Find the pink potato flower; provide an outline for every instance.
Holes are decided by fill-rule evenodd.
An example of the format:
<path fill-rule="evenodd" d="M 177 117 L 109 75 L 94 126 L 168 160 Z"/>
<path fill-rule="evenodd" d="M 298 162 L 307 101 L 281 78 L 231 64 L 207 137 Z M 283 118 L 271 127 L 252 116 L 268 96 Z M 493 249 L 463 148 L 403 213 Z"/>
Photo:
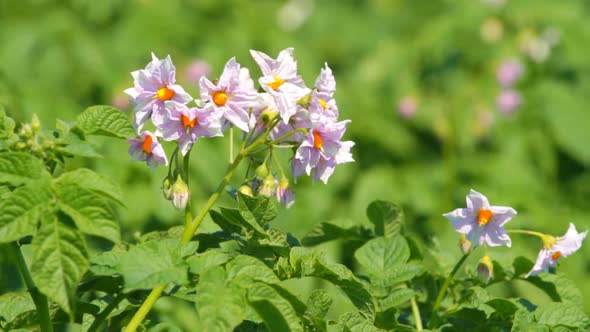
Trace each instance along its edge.
<path fill-rule="evenodd" d="M 536 275 L 546 270 L 550 267 L 555 267 L 559 258 L 568 256 L 579 250 L 588 232 L 587 230 L 583 232 L 578 233 L 573 223 L 570 223 L 567 231 L 565 235 L 557 238 L 550 236 L 542 237 L 544 246 L 540 251 L 533 268 L 526 276 L 527 277 Z"/>
<path fill-rule="evenodd" d="M 135 71 L 131 73 L 134 79 L 134 87 L 125 90 L 125 93 L 130 96 L 131 101 L 134 106 L 134 125 L 138 133 L 148 119 L 149 120 L 153 113 L 164 113 L 165 106 L 165 102 L 171 100 L 180 103 L 185 104 L 193 99 L 180 85 L 175 85 L 175 74 L 176 70 L 169 56 L 162 60 L 158 59 L 152 52 L 152 61 L 147 65 L 145 69 Z"/>
<path fill-rule="evenodd" d="M 165 152 L 156 135 L 148 131 L 144 131 L 139 134 L 140 138 L 134 138 L 127 141 L 130 145 L 129 149 L 128 151 L 134 161 L 145 161 L 153 172 L 158 165 L 168 165 L 168 161 Z"/>
<path fill-rule="evenodd" d="M 311 116 L 311 128 L 297 150 L 292 161 L 292 173 L 295 178 L 304 174 L 311 175 L 312 170 L 314 179 L 326 183 L 337 165 L 354 161 L 350 149 L 354 146 L 354 142 L 350 141 L 340 141 L 346 129 L 346 125 L 350 120 L 335 122 L 326 117 L 320 116 Z"/>
<path fill-rule="evenodd" d="M 503 226 L 514 217 L 517 213 L 513 208 L 501 206 L 491 206 L 487 198 L 477 191 L 471 190 L 466 198 L 467 208 L 459 208 L 443 215 L 450 221 L 457 232 L 466 235 L 467 239 L 472 242 L 474 246 L 482 245 L 485 243 L 491 246 L 498 246 L 505 245 L 511 247 L 511 240 Z"/>
<path fill-rule="evenodd" d="M 203 76 L 200 80 L 200 93 L 203 101 L 211 103 L 214 108 L 221 111 L 225 119 L 243 131 L 248 132 L 250 117 L 249 110 L 254 107 L 260 102 L 260 98 L 256 90 L 247 70 L 241 70 L 240 64 L 235 61 L 235 58 L 231 58 L 226 64 L 222 73 L 218 81 L 215 84 Z"/>
<path fill-rule="evenodd" d="M 183 104 L 170 101 L 166 103 L 166 114 L 158 113 L 154 114 L 153 119 L 154 124 L 157 128 L 157 134 L 167 141 L 178 140 L 180 150 L 183 156 L 187 154 L 195 141 L 200 137 L 208 137 L 223 136 L 221 120 L 221 111 L 209 104 L 202 108 L 194 107 L 190 108 Z"/>
<path fill-rule="evenodd" d="M 288 48 L 280 52 L 276 60 L 271 58 L 264 53 L 254 50 L 250 50 L 251 55 L 260 68 L 263 75 L 259 80 L 261 87 L 267 92 L 272 95 L 279 110 L 280 115 L 284 123 L 288 123 L 290 117 L 296 113 L 298 100 L 309 93 L 310 89 L 306 87 L 304 81 L 297 73 L 297 64 L 293 54 L 293 48 Z"/>

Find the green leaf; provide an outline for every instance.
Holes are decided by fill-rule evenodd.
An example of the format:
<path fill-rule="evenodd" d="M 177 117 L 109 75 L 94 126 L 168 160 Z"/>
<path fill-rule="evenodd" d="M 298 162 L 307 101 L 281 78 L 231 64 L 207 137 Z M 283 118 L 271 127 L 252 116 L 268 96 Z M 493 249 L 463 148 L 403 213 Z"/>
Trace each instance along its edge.
<path fill-rule="evenodd" d="M 228 280 L 237 285 L 240 285 L 245 288 L 248 288 L 253 281 L 260 281 L 271 284 L 276 283 L 280 281 L 273 271 L 261 261 L 255 257 L 243 255 L 239 255 L 226 264 L 227 276 Z"/>
<path fill-rule="evenodd" d="M 74 302 L 74 292 L 89 264 L 86 244 L 81 234 L 71 225 L 71 221 L 65 216 L 60 214 L 56 215 L 47 215 L 42 219 L 40 227 L 32 243 L 33 255 L 31 269 L 31 275 L 38 289 L 59 305 L 65 312 L 72 313 Z"/>
<path fill-rule="evenodd" d="M 36 322 L 36 308 L 29 293 L 23 292 L 19 293 L 7 293 L 0 295 L 0 326 L 4 326 L 8 330 L 35 324 Z"/>
<path fill-rule="evenodd" d="M 252 219 L 253 218 L 247 219 L 244 218 L 241 211 L 236 209 L 232 209 L 220 207 L 220 211 L 225 220 L 231 224 L 240 226 L 241 227 L 255 232 L 259 235 L 264 236 L 268 236 L 265 230 L 260 225 L 257 221 Z"/>
<path fill-rule="evenodd" d="M 64 173 L 53 182 L 58 186 L 77 185 L 85 189 L 96 193 L 107 198 L 115 201 L 123 205 L 124 204 L 124 200 L 121 188 L 115 183 L 109 179 L 89 169 L 83 168 Z"/>
<path fill-rule="evenodd" d="M 133 247 L 129 251 L 122 253 L 118 263 L 118 269 L 121 273 L 125 281 L 125 291 L 127 292 L 138 289 L 149 289 L 160 285 L 171 284 L 180 285 L 188 283 L 188 266 L 182 258 L 180 244 L 175 240 L 152 241 L 139 244 Z"/>
<path fill-rule="evenodd" d="M 318 225 L 302 238 L 301 243 L 306 246 L 314 246 L 326 242 L 339 239 L 357 241 L 365 241 L 371 237 L 371 230 L 360 225 L 356 225 L 348 228 L 344 228 L 340 226 L 329 223 L 321 223 Z"/>
<path fill-rule="evenodd" d="M 79 128 L 87 135 L 100 135 L 128 139 L 136 136 L 136 133 L 129 120 L 128 115 L 117 109 L 111 106 L 98 105 L 87 108 L 83 113 L 79 115 L 76 125 Z"/>
<path fill-rule="evenodd" d="M 575 328 L 585 328 L 590 324 L 590 320 L 581 307 L 571 303 L 550 303 L 540 306 L 535 310 L 534 315 L 538 323 L 554 326 L 565 326 Z"/>
<path fill-rule="evenodd" d="M 208 269 L 216 266 L 220 266 L 224 264 L 230 260 L 232 256 L 222 251 L 214 249 L 211 249 L 199 254 L 192 256 L 186 260 L 190 268 L 190 272 L 196 274 L 200 274 Z"/>
<path fill-rule="evenodd" d="M 34 234 L 39 218 L 50 202 L 52 197 L 49 184 L 44 181 L 37 181 L 28 185 L 20 187 L 15 190 L 0 202 L 0 243 L 12 242 L 26 236 Z"/>
<path fill-rule="evenodd" d="M 534 264 L 531 260 L 527 258 L 522 256 L 517 256 L 514 260 L 512 264 L 514 271 L 514 275 L 515 277 L 526 274 L 531 270 Z"/>
<path fill-rule="evenodd" d="M 226 283 L 226 275 L 224 269 L 218 266 L 204 271 L 201 275 L 197 286 L 196 305 L 201 331 L 214 332 L 219 332 L 232 331 L 245 317 L 247 303 L 245 299 L 245 290 L 235 285 Z"/>
<path fill-rule="evenodd" d="M 251 197 L 238 192 L 239 209 L 244 219 L 250 224 L 257 224 L 263 227 L 267 225 L 276 218 L 277 214 L 275 202 L 268 197 L 261 195 L 255 197 Z"/>
<path fill-rule="evenodd" d="M 7 183 L 16 186 L 36 180 L 40 179 L 43 176 L 49 176 L 41 160 L 32 156 L 32 155 L 22 152 L 2 152 L 0 155 L 0 183 Z"/>
<path fill-rule="evenodd" d="M 90 143 L 85 140 L 85 136 L 81 129 L 75 127 L 71 129 L 68 124 L 62 121 L 58 120 L 59 129 L 61 132 L 62 137 L 57 142 L 56 150 L 61 153 L 68 156 L 77 156 L 93 158 L 97 158 L 102 157 L 94 148 Z"/>
<path fill-rule="evenodd" d="M 4 108 L 1 104 L 0 107 L 0 138 L 7 138 L 11 136 L 13 134 L 15 126 L 15 121 L 11 118 L 6 115 Z"/>
<path fill-rule="evenodd" d="M 405 264 L 410 256 L 410 251 L 405 239 L 401 236 L 397 236 L 392 238 L 379 237 L 369 241 L 355 252 L 355 258 L 370 275 L 384 277 L 391 271 L 400 265 Z"/>
<path fill-rule="evenodd" d="M 58 204 L 59 208 L 73 219 L 79 229 L 84 233 L 102 237 L 116 243 L 120 242 L 120 231 L 118 222 L 113 207 L 109 205 L 106 199 L 95 191 L 88 190 L 67 180 L 68 181 L 55 181 L 55 191 L 58 198 Z"/>
<path fill-rule="evenodd" d="M 273 287 L 261 282 L 255 282 L 248 287 L 247 298 L 250 305 L 263 320 L 270 331 L 304 331 L 301 322 L 295 310 L 289 301 L 282 297 Z"/>
<path fill-rule="evenodd" d="M 404 217 L 402 208 L 391 202 L 378 200 L 369 204 L 366 212 L 369 219 L 375 226 L 375 236 L 383 236 L 387 238 L 391 237 L 399 233 Z"/>
<path fill-rule="evenodd" d="M 241 230 L 241 227 L 239 223 L 234 223 L 234 219 L 229 219 L 225 217 L 220 213 L 216 211 L 212 210 L 211 209 L 209 213 L 214 223 L 216 223 L 222 230 L 223 231 L 229 234 L 240 234 Z"/>
<path fill-rule="evenodd" d="M 525 309 L 520 309 L 515 312 L 514 316 L 513 325 L 511 331 L 514 332 L 548 332 L 549 330 L 547 326 L 539 324 L 534 321 L 534 315 Z"/>
<path fill-rule="evenodd" d="M 320 289 L 315 289 L 310 295 L 307 301 L 307 305 L 311 314 L 315 316 L 320 318 L 324 318 L 328 312 L 334 300 L 328 295 L 327 291 Z"/>
<path fill-rule="evenodd" d="M 399 288 L 392 291 L 385 297 L 381 299 L 379 299 L 378 304 L 380 311 L 384 311 L 392 307 L 397 307 L 409 301 L 416 294 L 414 290 L 408 288 L 402 287 L 404 288 Z"/>

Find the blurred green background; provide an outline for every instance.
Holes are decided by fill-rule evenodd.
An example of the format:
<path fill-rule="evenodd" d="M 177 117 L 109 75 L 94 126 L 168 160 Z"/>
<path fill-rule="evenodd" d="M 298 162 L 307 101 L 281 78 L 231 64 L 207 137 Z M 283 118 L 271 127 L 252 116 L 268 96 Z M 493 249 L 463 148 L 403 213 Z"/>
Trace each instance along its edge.
<path fill-rule="evenodd" d="M 516 0 L 286 0 L 189 0 L 167 1 L 143 0 L 100 0 L 24 1 L 0 0 L 0 102 L 15 119 L 28 122 L 34 112 L 39 115 L 46 129 L 52 129 L 57 118 L 72 122 L 84 108 L 96 104 L 112 104 L 129 111 L 123 90 L 133 84 L 130 72 L 145 67 L 152 51 L 161 58 L 170 53 L 177 68 L 177 81 L 197 98 L 196 74 L 207 73 L 212 80 L 219 75 L 226 61 L 233 56 L 257 78 L 260 73 L 248 53 L 253 48 L 274 56 L 285 47 L 294 47 L 301 75 L 311 86 L 325 61 L 332 67 L 339 87 L 336 96 L 342 118 L 352 119 L 345 138 L 356 142 L 353 152 L 356 162 L 338 167 L 328 186 L 303 179 L 296 185 L 296 203 L 292 209 L 283 209 L 276 226 L 301 237 L 321 221 L 339 220 L 343 225 L 365 223 L 365 207 L 374 199 L 398 201 L 405 208 L 407 231 L 423 241 L 445 270 L 460 258 L 457 235 L 442 214 L 463 205 L 470 187 L 487 195 L 493 205 L 510 205 L 520 214 L 507 225 L 511 228 L 532 229 L 562 236 L 571 221 L 581 230 L 590 228 L 590 63 L 587 48 L 590 43 L 590 3 L 586 1 Z M 128 208 L 120 210 L 124 238 L 132 242 L 135 234 L 178 225 L 183 217 L 161 196 L 159 188 L 166 171 L 163 167 L 152 174 L 144 164 L 130 162 L 126 142 L 104 139 L 94 141 L 103 159 L 73 159 L 69 167 L 90 167 L 112 178 L 124 188 Z M 227 139 L 200 140 L 192 154 L 192 188 L 198 207 L 214 189 L 227 164 Z M 586 243 L 579 253 L 561 261 L 560 269 L 590 298 L 590 246 Z M 542 244 L 535 238 L 513 234 L 513 247 L 490 250 L 492 258 L 508 265 L 519 254 L 534 260 Z M 504 89 L 497 78 L 499 67 L 508 60 L 521 63 L 524 75 L 511 87 Z M 540 303 L 549 299 L 527 285 L 494 285 L 494 291 L 509 296 L 527 296 Z M 351 250 L 340 242 L 322 246 L 337 261 L 351 263 Z M 0 283 L 18 287 L 17 274 L 1 273 Z M 165 300 L 158 304 L 161 313 L 180 314 Z M 498 96 L 506 92 L 519 95 L 513 105 Z M 214 230 L 213 222 L 205 222 L 201 231 Z M 233 205 L 228 195 L 218 205 Z M 478 257 L 472 257 L 472 271 Z"/>

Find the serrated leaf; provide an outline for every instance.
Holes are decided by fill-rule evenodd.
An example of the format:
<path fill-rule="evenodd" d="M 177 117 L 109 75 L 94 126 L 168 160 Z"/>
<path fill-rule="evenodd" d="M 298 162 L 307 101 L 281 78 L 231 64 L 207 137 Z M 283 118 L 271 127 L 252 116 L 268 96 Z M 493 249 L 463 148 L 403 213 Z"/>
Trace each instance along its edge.
<path fill-rule="evenodd" d="M 0 183 L 7 183 L 15 186 L 40 179 L 43 176 L 49 176 L 41 160 L 27 153 L 21 152 L 2 152 L 0 155 Z"/>
<path fill-rule="evenodd" d="M 85 189 L 96 193 L 109 199 L 116 201 L 122 205 L 124 204 L 124 200 L 121 188 L 111 180 L 89 169 L 83 168 L 64 173 L 53 182 L 58 186 L 77 185 Z"/>
<path fill-rule="evenodd" d="M 220 266 L 232 259 L 232 256 L 224 252 L 215 249 L 211 249 L 199 254 L 193 256 L 187 259 L 187 262 L 189 266 L 191 273 L 198 274 L 202 273 L 208 269 L 216 266 Z"/>
<path fill-rule="evenodd" d="M 538 323 L 553 326 L 558 326 L 558 325 L 576 328 L 585 328 L 590 324 L 590 320 L 581 307 L 571 303 L 547 303 L 549 304 L 541 305 L 535 310 L 534 315 Z"/>
<path fill-rule="evenodd" d="M 261 195 L 255 197 L 251 197 L 238 192 L 239 209 L 244 219 L 251 224 L 257 224 L 263 227 L 267 225 L 276 218 L 277 214 L 275 202 L 268 197 Z"/>
<path fill-rule="evenodd" d="M 534 317 L 533 313 L 531 313 L 524 309 L 520 309 L 515 312 L 514 316 L 513 325 L 510 332 L 548 332 L 549 330 L 547 326 L 539 324 L 534 321 Z"/>
<path fill-rule="evenodd" d="M 360 225 L 356 225 L 348 228 L 344 228 L 330 223 L 320 223 L 301 239 L 301 243 L 306 246 L 314 246 L 326 242 L 339 239 L 357 241 L 365 241 L 371 237 L 371 231 L 368 229 Z"/>
<path fill-rule="evenodd" d="M 315 316 L 320 318 L 324 318 L 328 312 L 334 300 L 328 295 L 327 291 L 320 289 L 315 289 L 310 295 L 307 301 L 307 305 L 311 314 Z"/>
<path fill-rule="evenodd" d="M 102 237 L 116 243 L 120 242 L 120 233 L 119 224 L 112 206 L 110 206 L 102 195 L 72 183 L 68 180 L 63 182 L 56 182 L 54 186 L 56 194 L 58 198 L 58 207 L 73 219 L 79 229 L 84 233 Z"/>
<path fill-rule="evenodd" d="M 33 255 L 31 269 L 31 275 L 38 289 L 59 305 L 65 312 L 72 313 L 74 303 L 73 294 L 89 264 L 86 244 L 81 234 L 71 225 L 71 221 L 65 215 L 52 215 L 44 217 L 32 243 Z"/>
<path fill-rule="evenodd" d="M 375 236 L 383 236 L 387 238 L 391 237 L 399 233 L 403 220 L 403 210 L 398 206 L 391 202 L 378 200 L 369 204 L 366 211 L 367 216 L 371 222 L 375 225 Z"/>
<path fill-rule="evenodd" d="M 126 253 L 127 249 L 123 248 L 119 245 L 120 246 L 116 246 L 110 251 L 103 252 L 91 258 L 90 263 L 90 269 L 93 274 L 100 276 L 109 276 L 114 275 L 120 273 L 119 269 L 121 257 Z"/>
<path fill-rule="evenodd" d="M 236 285 L 240 285 L 246 288 L 254 281 L 260 281 L 271 284 L 276 283 L 280 281 L 271 268 L 267 266 L 261 261 L 255 257 L 243 255 L 239 255 L 227 263 L 226 267 L 227 275 L 227 279 Z"/>
<path fill-rule="evenodd" d="M 220 213 L 216 211 L 212 210 L 209 213 L 214 223 L 215 223 L 225 232 L 229 234 L 240 234 L 241 228 L 239 224 L 235 224 L 233 221 L 226 218 Z"/>
<path fill-rule="evenodd" d="M 247 297 L 249 303 L 263 320 L 270 331 L 304 331 L 301 322 L 295 310 L 289 301 L 284 298 L 271 286 L 261 282 L 255 282 L 248 288 Z"/>
<path fill-rule="evenodd" d="M 15 126 L 15 121 L 11 118 L 7 116 L 3 106 L 1 104 L 0 106 L 0 138 L 7 138 L 13 134 Z"/>
<path fill-rule="evenodd" d="M 84 112 L 80 114 L 77 120 L 76 126 L 82 130 L 86 135 L 98 135 L 115 137 L 128 139 L 136 136 L 136 133 L 129 120 L 128 115 L 117 109 L 111 106 L 100 105 L 87 108 Z"/>
<path fill-rule="evenodd" d="M 241 227 L 255 232 L 261 236 L 268 236 L 265 230 L 255 220 L 251 218 L 247 220 L 243 216 L 241 211 L 236 209 L 232 209 L 226 208 L 221 207 L 220 210 L 221 214 L 230 224 L 237 225 Z"/>
<path fill-rule="evenodd" d="M 42 181 L 37 181 L 28 185 L 20 187 L 15 190 L 0 202 L 0 243 L 12 242 L 26 236 L 34 234 L 38 220 L 41 215 L 43 210 L 49 205 L 52 196 L 48 182 Z"/>
<path fill-rule="evenodd" d="M 410 255 L 410 251 L 405 239 L 401 236 L 395 236 L 397 237 L 389 238 L 380 237 L 371 240 L 357 250 L 354 255 L 356 259 L 370 275 L 385 277 L 391 271 L 400 265 L 406 263 Z"/>
<path fill-rule="evenodd" d="M 181 248 L 177 241 L 155 241 L 145 242 L 133 247 L 128 251 L 123 253 L 119 259 L 119 264 L 117 268 L 123 276 L 125 283 L 125 293 L 137 289 L 149 289 L 160 285 L 173 284 L 180 285 L 188 283 L 188 266 L 183 259 L 181 255 Z"/>
<path fill-rule="evenodd" d="M 399 288 L 390 292 L 390 294 L 383 298 L 378 300 L 378 306 L 380 311 L 384 311 L 392 307 L 397 307 L 409 301 L 413 297 L 417 294 L 411 289 L 407 288 Z"/>
<path fill-rule="evenodd" d="M 196 305 L 200 326 L 200 330 L 210 332 L 220 332 L 231 331 L 242 322 L 245 317 L 247 303 L 245 299 L 245 290 L 235 285 L 226 283 L 226 275 L 224 269 L 218 266 L 207 270 L 201 274 L 197 288 Z"/>

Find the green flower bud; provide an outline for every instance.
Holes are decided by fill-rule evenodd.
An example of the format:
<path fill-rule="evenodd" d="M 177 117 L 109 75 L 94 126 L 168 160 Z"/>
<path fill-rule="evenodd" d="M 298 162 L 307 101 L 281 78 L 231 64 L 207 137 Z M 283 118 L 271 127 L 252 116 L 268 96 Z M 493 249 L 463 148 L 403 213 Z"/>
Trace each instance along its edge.
<path fill-rule="evenodd" d="M 461 234 L 460 238 L 459 239 L 459 244 L 460 248 L 464 255 L 470 252 L 471 252 L 472 248 L 473 247 L 472 242 L 467 239 L 465 234 Z"/>
<path fill-rule="evenodd" d="M 171 200 L 172 196 L 172 182 L 173 178 L 169 176 L 168 176 L 163 180 L 162 185 L 162 189 L 163 195 L 166 200 Z"/>
<path fill-rule="evenodd" d="M 238 192 L 239 192 L 247 196 L 253 197 L 254 195 L 252 189 L 249 185 L 245 184 L 244 184 L 238 188 Z"/>
<path fill-rule="evenodd" d="M 33 130 L 30 124 L 26 123 L 22 125 L 20 132 L 20 136 L 24 138 L 31 138 L 33 135 Z"/>
<path fill-rule="evenodd" d="M 273 175 L 272 174 L 268 174 L 264 179 L 261 187 L 259 190 L 259 194 L 263 196 L 270 197 L 274 195 L 276 185 L 276 181 Z"/>
<path fill-rule="evenodd" d="M 479 279 L 483 282 L 487 284 L 489 280 L 493 278 L 493 264 L 491 258 L 486 254 L 481 258 L 477 267 L 477 272 Z"/>
<path fill-rule="evenodd" d="M 41 126 L 40 121 L 37 115 L 35 114 L 34 113 L 32 118 L 31 125 L 31 126 L 33 133 L 37 133 L 40 129 Z"/>
<path fill-rule="evenodd" d="M 266 109 L 261 113 L 260 118 L 263 122 L 266 125 L 270 124 L 279 114 L 278 112 L 270 110 L 271 109 Z"/>
<path fill-rule="evenodd" d="M 257 167 L 255 173 L 257 178 L 262 179 L 264 179 L 269 173 L 268 169 L 265 163 L 264 163 Z"/>
<path fill-rule="evenodd" d="M 186 206 L 190 195 L 188 185 L 185 183 L 180 175 L 178 175 L 176 180 L 172 186 L 172 194 L 171 199 L 174 207 L 179 210 L 183 210 Z"/>

